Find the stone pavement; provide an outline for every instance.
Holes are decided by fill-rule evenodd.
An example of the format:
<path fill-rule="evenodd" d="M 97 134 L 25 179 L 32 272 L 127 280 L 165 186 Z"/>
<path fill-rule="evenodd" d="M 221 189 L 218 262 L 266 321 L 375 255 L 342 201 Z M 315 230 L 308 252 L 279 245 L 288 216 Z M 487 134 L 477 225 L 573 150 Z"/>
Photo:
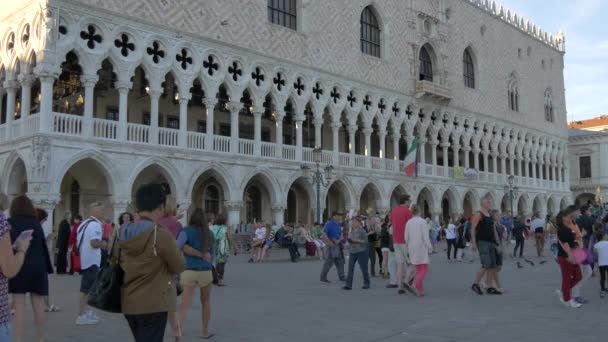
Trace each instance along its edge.
<path fill-rule="evenodd" d="M 448 263 L 444 253 L 433 255 L 426 283 L 427 297 L 419 298 L 408 295 L 399 296 L 396 291 L 384 288 L 385 280 L 373 277 L 371 290 L 361 290 L 362 281 L 360 273 L 355 274 L 354 290 L 347 292 L 342 290 L 334 269 L 330 274 L 331 285 L 318 282 L 321 262 L 317 260 L 304 260 L 295 264 L 288 262 L 286 253 L 275 251 L 270 262 L 263 264 L 247 264 L 245 256 L 233 257 L 227 265 L 227 287 L 213 289 L 211 331 L 216 334 L 212 341 L 396 341 L 565 341 L 605 341 L 608 334 L 606 319 L 608 312 L 608 300 L 599 300 L 599 278 L 592 278 L 582 292 L 592 302 L 579 309 L 567 309 L 560 304 L 555 293 L 560 281 L 559 269 L 552 260 L 540 266 L 536 257 L 529 258 L 537 264 L 534 268 L 523 261 L 524 269 L 517 269 L 513 260 L 507 258 L 501 277 L 506 293 L 502 296 L 474 295 L 469 288 L 478 265 L 467 263 Z M 74 276 L 51 276 L 52 302 L 61 307 L 61 312 L 49 314 L 47 324 L 47 341 L 109 342 L 131 341 L 127 325 L 122 316 L 102 313 L 100 325 L 79 327 L 74 325 L 77 308 L 78 277 Z M 200 304 L 195 304 L 190 313 L 184 332 L 184 341 L 198 341 L 200 332 Z M 527 254 L 532 255 L 532 249 L 528 245 Z M 28 335 L 27 341 L 33 341 L 33 335 Z"/>

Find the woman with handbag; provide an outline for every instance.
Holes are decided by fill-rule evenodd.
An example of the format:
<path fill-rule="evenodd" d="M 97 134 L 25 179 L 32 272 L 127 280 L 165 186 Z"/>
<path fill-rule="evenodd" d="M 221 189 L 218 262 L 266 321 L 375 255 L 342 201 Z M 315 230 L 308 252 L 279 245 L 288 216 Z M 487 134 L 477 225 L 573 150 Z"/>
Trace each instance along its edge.
<path fill-rule="evenodd" d="M 225 266 L 229 258 L 231 248 L 234 255 L 237 255 L 237 250 L 231 234 L 227 226 L 227 219 L 226 214 L 222 213 L 218 215 L 210 229 L 214 236 L 215 262 L 215 266 L 217 277 L 217 286 L 225 286 L 224 280 Z"/>
<path fill-rule="evenodd" d="M 207 222 L 203 210 L 197 207 L 191 215 L 188 226 L 184 228 L 178 237 L 177 242 L 184 255 L 186 264 L 186 269 L 181 275 L 182 284 L 184 289 L 182 296 L 182 301 L 179 307 L 179 318 L 180 326 L 183 327 L 185 323 L 186 313 L 191 305 L 196 286 L 200 289 L 200 297 L 202 308 L 203 332 L 202 339 L 210 339 L 213 335 L 209 333 L 209 324 L 211 312 L 210 307 L 210 296 L 213 279 L 212 270 L 213 266 L 212 261 L 214 253 L 214 236 L 207 226 Z"/>
<path fill-rule="evenodd" d="M 577 206 L 571 205 L 559 213 L 556 218 L 558 243 L 558 262 L 560 266 L 562 281 L 561 290 L 557 290 L 560 301 L 568 307 L 573 308 L 577 308 L 582 306 L 571 297 L 571 290 L 582 278 L 580 266 L 584 259 L 581 254 L 586 256 L 582 248 L 582 235 L 578 227 L 575 222 L 575 217 L 578 211 Z"/>

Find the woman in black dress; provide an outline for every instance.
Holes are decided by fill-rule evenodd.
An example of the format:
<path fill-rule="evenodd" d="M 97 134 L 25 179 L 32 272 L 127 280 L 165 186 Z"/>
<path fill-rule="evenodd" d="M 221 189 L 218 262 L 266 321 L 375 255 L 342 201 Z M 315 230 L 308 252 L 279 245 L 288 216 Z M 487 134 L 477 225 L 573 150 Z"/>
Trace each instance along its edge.
<path fill-rule="evenodd" d="M 64 219 L 60 222 L 58 232 L 56 243 L 57 253 L 56 260 L 57 274 L 67 274 L 67 256 L 69 245 L 69 239 L 71 230 L 70 223 L 71 213 L 67 210 L 64 215 Z"/>
<path fill-rule="evenodd" d="M 25 294 L 30 294 L 34 315 L 37 341 L 43 341 L 46 303 L 44 297 L 48 295 L 48 273 L 52 273 L 52 265 L 43 230 L 36 216 L 36 210 L 28 196 L 19 196 L 11 202 L 9 222 L 12 228 L 11 233 L 11 240 L 13 244 L 22 232 L 28 230 L 33 230 L 31 244 L 25 256 L 24 263 L 19 273 L 13 278 L 9 280 L 9 291 L 13 296 L 13 302 L 15 306 L 14 327 L 14 333 L 15 341 L 23 341 L 25 314 Z"/>

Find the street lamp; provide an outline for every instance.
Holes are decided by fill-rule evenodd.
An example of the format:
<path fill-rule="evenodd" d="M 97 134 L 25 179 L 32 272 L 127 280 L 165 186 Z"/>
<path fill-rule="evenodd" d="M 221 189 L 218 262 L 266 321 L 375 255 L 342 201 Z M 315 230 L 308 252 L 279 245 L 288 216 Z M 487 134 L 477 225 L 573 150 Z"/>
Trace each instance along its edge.
<path fill-rule="evenodd" d="M 515 217 L 513 209 L 513 204 L 514 196 L 517 196 L 517 194 L 519 190 L 517 186 L 514 186 L 514 178 L 516 178 L 512 175 L 509 175 L 507 180 L 508 184 L 504 186 L 504 191 L 509 194 L 510 204 L 511 214 L 513 223 L 511 224 L 514 224 L 514 219 Z"/>
<path fill-rule="evenodd" d="M 317 147 L 312 150 L 313 161 L 316 165 L 316 169 L 312 169 L 310 166 L 305 164 L 301 165 L 301 169 L 303 172 L 304 176 L 310 180 L 311 184 L 316 186 L 316 222 L 321 223 L 320 196 L 321 186 L 326 187 L 330 184 L 331 177 L 332 179 L 333 166 L 329 165 L 324 167 L 323 169 L 321 168 L 322 156 L 322 151 L 321 147 Z"/>

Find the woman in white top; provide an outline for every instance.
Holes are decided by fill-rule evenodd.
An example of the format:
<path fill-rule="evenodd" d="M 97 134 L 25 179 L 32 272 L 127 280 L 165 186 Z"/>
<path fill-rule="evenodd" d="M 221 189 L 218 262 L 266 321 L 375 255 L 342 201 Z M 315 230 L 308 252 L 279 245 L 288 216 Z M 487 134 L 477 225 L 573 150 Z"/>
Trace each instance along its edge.
<path fill-rule="evenodd" d="M 406 223 L 406 236 L 407 246 L 410 262 L 416 267 L 415 282 L 415 289 L 416 295 L 420 297 L 424 295 L 423 286 L 424 279 L 428 270 L 429 258 L 429 254 L 432 250 L 432 247 L 429 236 L 429 227 L 425 220 L 419 216 L 419 210 L 417 205 L 413 205 L 410 210 L 414 216 Z"/>
<path fill-rule="evenodd" d="M 454 223 L 453 219 L 450 219 L 446 229 L 447 251 L 447 256 L 448 260 L 451 260 L 451 256 L 452 246 L 454 249 L 453 256 L 455 260 L 457 257 L 457 249 L 456 244 L 458 235 L 457 234 L 457 229 L 455 224 Z"/>
<path fill-rule="evenodd" d="M 253 263 L 259 252 L 265 242 L 266 238 L 266 229 L 264 223 L 255 223 L 255 229 L 254 234 L 251 245 L 251 256 L 248 263 Z"/>

